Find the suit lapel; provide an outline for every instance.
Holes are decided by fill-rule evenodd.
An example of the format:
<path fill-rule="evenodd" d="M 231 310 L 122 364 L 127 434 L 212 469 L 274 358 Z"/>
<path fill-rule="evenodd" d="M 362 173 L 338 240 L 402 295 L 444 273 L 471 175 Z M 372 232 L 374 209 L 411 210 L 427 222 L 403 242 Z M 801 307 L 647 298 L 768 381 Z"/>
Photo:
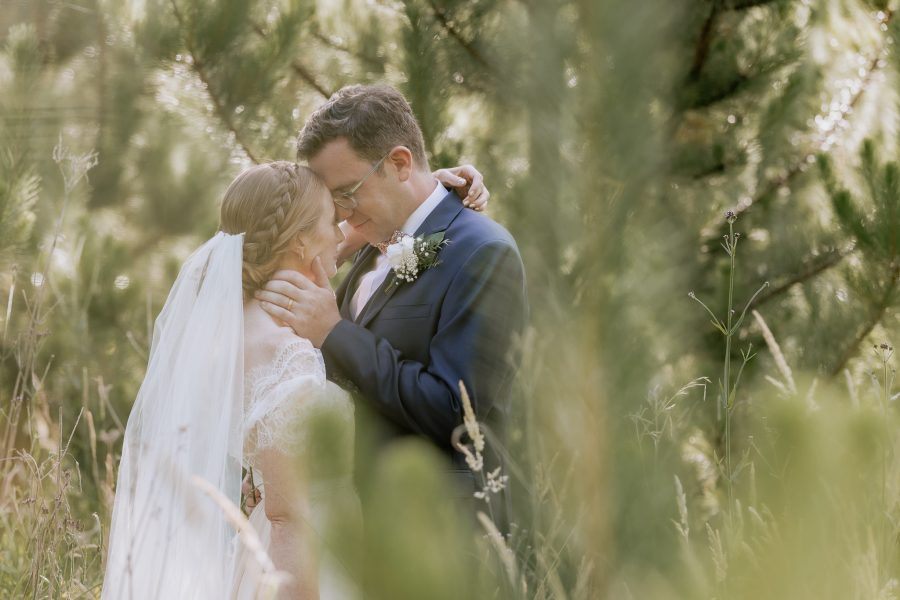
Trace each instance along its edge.
<path fill-rule="evenodd" d="M 456 217 L 463 209 L 462 201 L 454 191 L 450 191 L 440 202 L 413 235 L 417 236 L 415 237 L 429 235 L 441 231 L 445 231 Z"/>
<path fill-rule="evenodd" d="M 388 301 L 397 289 L 397 286 L 387 287 L 393 279 L 394 275 L 393 271 L 389 271 L 383 282 L 375 291 L 360 313 L 357 323 L 365 328 L 384 306 Z"/>
<path fill-rule="evenodd" d="M 357 288 L 358 280 L 368 269 L 372 261 L 377 256 L 377 249 L 372 246 L 366 246 L 360 253 L 347 276 L 341 286 L 342 294 L 340 298 L 340 313 L 342 317 L 349 320 L 353 320 L 351 308 L 352 298 Z"/>
<path fill-rule="evenodd" d="M 446 195 L 425 220 L 415 233 L 416 237 L 429 235 L 437 232 L 446 230 L 455 218 L 463 209 L 462 202 L 455 192 L 451 191 Z M 366 327 L 385 306 L 400 286 L 387 287 L 394 279 L 394 272 L 389 270 L 388 274 L 362 310 L 357 321 L 359 325 Z M 402 283 L 401 286 L 416 284 L 412 283 Z"/>

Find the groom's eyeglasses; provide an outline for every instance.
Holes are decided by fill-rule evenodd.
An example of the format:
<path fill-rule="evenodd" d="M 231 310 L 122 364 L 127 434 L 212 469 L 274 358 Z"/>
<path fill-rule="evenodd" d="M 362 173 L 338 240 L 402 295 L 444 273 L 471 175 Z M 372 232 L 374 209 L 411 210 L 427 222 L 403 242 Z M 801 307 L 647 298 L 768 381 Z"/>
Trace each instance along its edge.
<path fill-rule="evenodd" d="M 336 205 L 346 210 L 353 210 L 358 206 L 358 202 L 354 195 L 371 175 L 376 172 L 381 165 L 391 153 L 388 153 L 373 165 L 370 171 L 349 190 L 338 194 L 333 194 L 333 200 Z"/>

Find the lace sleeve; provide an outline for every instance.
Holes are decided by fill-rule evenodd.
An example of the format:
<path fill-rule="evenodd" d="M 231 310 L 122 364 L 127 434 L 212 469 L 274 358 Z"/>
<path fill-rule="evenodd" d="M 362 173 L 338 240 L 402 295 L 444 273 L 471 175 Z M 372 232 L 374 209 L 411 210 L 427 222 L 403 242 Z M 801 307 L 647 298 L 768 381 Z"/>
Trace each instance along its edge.
<path fill-rule="evenodd" d="M 295 338 L 280 345 L 271 360 L 252 369 L 247 375 L 247 403 L 245 413 L 245 453 L 252 458 L 260 449 L 275 448 L 290 454 L 303 453 L 306 437 L 305 424 L 309 418 L 325 401 L 325 388 L 326 384 L 324 363 L 320 353 L 307 339 Z"/>

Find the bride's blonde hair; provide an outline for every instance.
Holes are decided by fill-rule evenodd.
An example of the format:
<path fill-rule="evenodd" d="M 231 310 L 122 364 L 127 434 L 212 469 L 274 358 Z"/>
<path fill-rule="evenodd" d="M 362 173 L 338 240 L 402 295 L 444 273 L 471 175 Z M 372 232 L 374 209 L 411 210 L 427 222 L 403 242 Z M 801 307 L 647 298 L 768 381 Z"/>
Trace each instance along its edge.
<path fill-rule="evenodd" d="M 270 279 L 290 246 L 291 241 L 310 231 L 322 215 L 323 205 L 319 198 L 328 191 L 320 179 L 308 168 L 289 161 L 276 161 L 251 167 L 239 174 L 228 187 L 224 195 L 220 215 L 220 228 L 224 233 L 236 234 L 244 232 L 242 281 L 245 297 L 249 298 Z"/>

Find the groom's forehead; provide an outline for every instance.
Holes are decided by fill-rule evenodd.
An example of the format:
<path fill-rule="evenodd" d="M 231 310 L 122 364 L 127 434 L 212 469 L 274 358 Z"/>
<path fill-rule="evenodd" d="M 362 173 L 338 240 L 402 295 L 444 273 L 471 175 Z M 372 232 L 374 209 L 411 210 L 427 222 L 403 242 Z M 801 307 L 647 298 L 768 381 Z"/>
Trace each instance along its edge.
<path fill-rule="evenodd" d="M 354 184 L 360 167 L 365 168 L 366 164 L 356 153 L 348 141 L 344 138 L 338 138 L 323 145 L 322 149 L 309 160 L 309 166 L 324 182 L 329 189 L 334 190 Z"/>

